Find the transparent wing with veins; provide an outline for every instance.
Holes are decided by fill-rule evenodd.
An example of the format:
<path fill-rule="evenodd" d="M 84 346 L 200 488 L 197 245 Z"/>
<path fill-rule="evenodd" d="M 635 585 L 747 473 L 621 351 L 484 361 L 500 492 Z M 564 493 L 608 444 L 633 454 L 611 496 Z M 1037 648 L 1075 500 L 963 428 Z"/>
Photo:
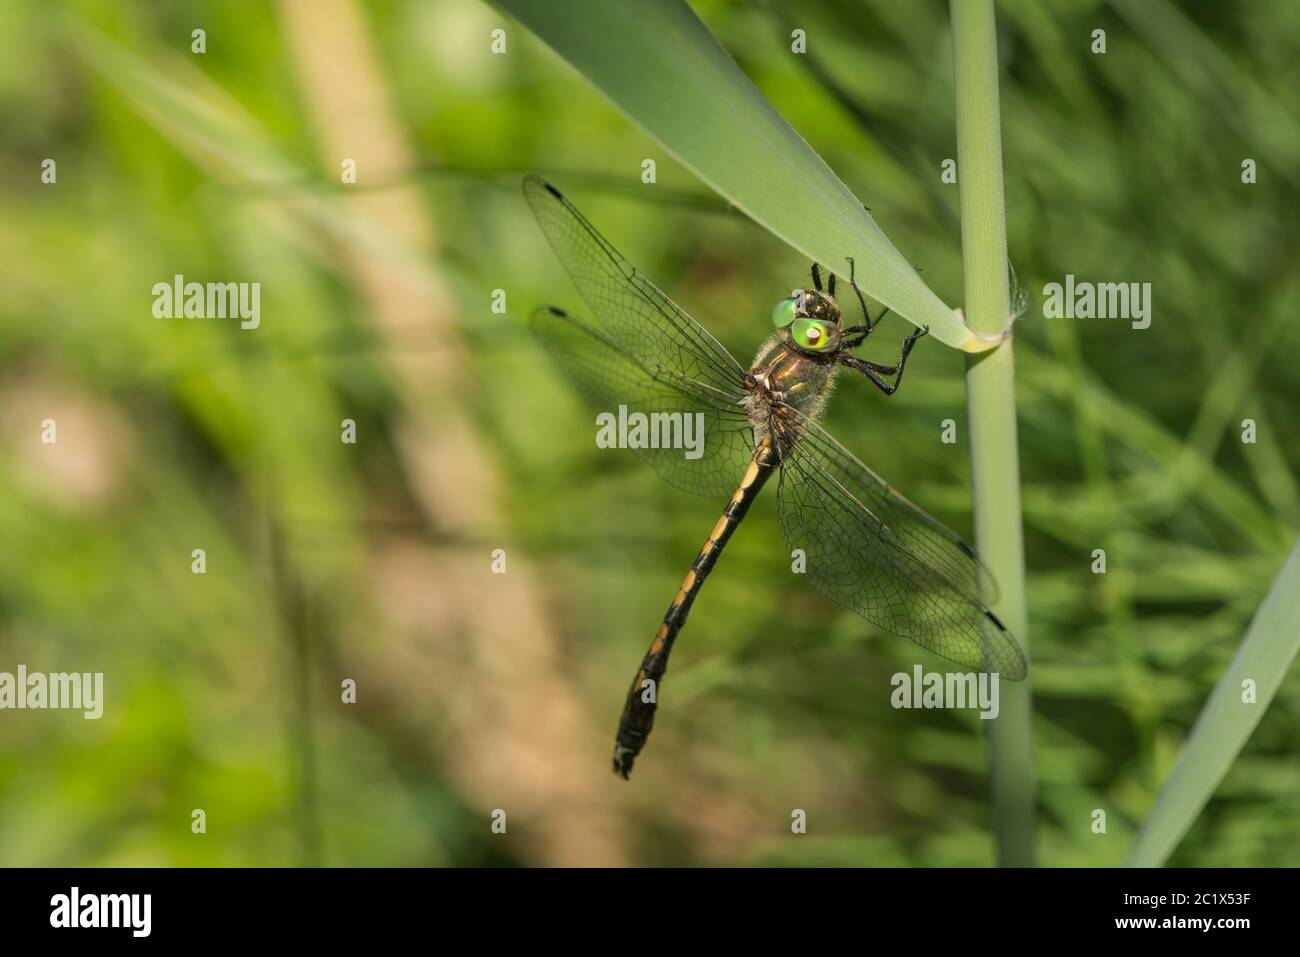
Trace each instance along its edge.
<path fill-rule="evenodd" d="M 660 364 L 652 365 L 618 347 L 605 332 L 552 307 L 543 307 L 530 317 L 530 326 L 552 358 L 594 412 L 618 414 L 619 406 L 650 416 L 660 413 L 674 415 L 701 440 L 698 449 L 672 448 L 639 448 L 634 451 L 676 488 L 721 500 L 732 494 L 755 449 L 751 425 L 735 392 L 725 393 Z M 702 425 L 702 436 L 693 430 Z"/>
<path fill-rule="evenodd" d="M 718 341 L 622 256 L 555 187 L 532 174 L 524 179 L 523 191 L 547 239 L 595 317 L 598 328 L 613 345 L 642 364 L 653 378 L 665 373 L 702 383 L 729 397 L 742 398 L 745 370 Z"/>
<path fill-rule="evenodd" d="M 808 577 L 820 593 L 884 630 L 912 640 L 940 656 L 979 671 L 997 672 L 1009 679 L 1023 679 L 1028 668 L 1018 644 L 984 603 L 995 594 L 990 574 L 965 542 L 883 481 L 817 424 L 806 420 L 798 424 L 799 435 L 784 451 L 778 494 L 781 523 L 788 547 L 805 550 Z"/>

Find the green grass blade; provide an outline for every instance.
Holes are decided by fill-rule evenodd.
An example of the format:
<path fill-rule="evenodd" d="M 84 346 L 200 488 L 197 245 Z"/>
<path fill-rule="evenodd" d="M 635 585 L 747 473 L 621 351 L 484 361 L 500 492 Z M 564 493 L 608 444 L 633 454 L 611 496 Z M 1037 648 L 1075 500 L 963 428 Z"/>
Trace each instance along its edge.
<path fill-rule="evenodd" d="M 1002 167 L 996 28 L 992 0 L 951 0 L 965 295 L 972 329 L 992 334 L 1002 329 L 1011 310 Z M 994 610 L 1029 652 L 1012 338 L 990 353 L 968 358 L 967 385 L 976 545 L 1002 589 Z M 999 863 L 1006 866 L 1033 866 L 1035 859 L 1035 791 L 1030 680 L 1002 684 L 1002 710 L 989 732 L 993 816 Z"/>
<path fill-rule="evenodd" d="M 1261 719 L 1282 682 L 1300 646 L 1300 539 L 1297 543 L 1253 619 L 1239 650 L 1218 682 L 1144 824 L 1127 862 L 1128 866 L 1147 867 L 1162 866 L 1194 822 Z M 1243 681 L 1255 682 L 1255 702 L 1243 702 Z"/>
<path fill-rule="evenodd" d="M 856 258 L 858 284 L 870 295 L 918 326 L 928 325 L 933 337 L 951 346 L 977 353 L 996 343 L 975 337 L 955 312 L 942 303 L 888 239 L 849 189 L 761 94 L 683 0 L 640 0 L 630 4 L 603 0 L 566 0 L 562 3 L 531 0 L 492 0 L 567 60 L 622 111 L 723 197 L 800 252 L 847 279 L 847 256 Z"/>

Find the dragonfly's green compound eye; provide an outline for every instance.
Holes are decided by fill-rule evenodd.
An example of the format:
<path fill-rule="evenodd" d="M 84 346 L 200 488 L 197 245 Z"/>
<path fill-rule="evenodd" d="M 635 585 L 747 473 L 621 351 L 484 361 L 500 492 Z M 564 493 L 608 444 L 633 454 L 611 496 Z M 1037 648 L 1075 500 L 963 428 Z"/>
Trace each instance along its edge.
<path fill-rule="evenodd" d="M 796 309 L 795 301 L 793 297 L 788 297 L 778 303 L 773 312 L 772 317 L 774 325 L 778 328 L 784 328 L 790 325 L 794 321 Z"/>
<path fill-rule="evenodd" d="M 830 324 L 824 321 L 804 318 L 794 321 L 791 330 L 791 335 L 796 344 L 805 349 L 816 351 L 828 348 L 832 341 Z"/>

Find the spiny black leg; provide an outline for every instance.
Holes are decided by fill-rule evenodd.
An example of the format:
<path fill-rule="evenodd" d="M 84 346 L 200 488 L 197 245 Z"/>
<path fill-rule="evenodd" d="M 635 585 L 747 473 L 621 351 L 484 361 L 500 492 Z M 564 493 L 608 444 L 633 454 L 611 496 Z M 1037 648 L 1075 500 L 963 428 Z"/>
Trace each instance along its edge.
<path fill-rule="evenodd" d="M 829 276 L 827 290 L 831 298 L 834 298 L 836 289 L 836 284 L 837 278 L 836 274 L 832 272 Z"/>
<path fill-rule="evenodd" d="M 856 348 L 866 339 L 879 324 L 881 320 L 891 311 L 887 308 L 882 311 L 873 325 L 869 326 L 861 324 L 844 329 L 841 334 L 842 342 L 845 348 Z"/>
<path fill-rule="evenodd" d="M 820 270 L 818 264 L 814 262 L 811 268 L 811 272 L 814 288 L 818 291 L 822 291 L 822 284 Z"/>
<path fill-rule="evenodd" d="M 861 360 L 866 365 L 878 373 L 889 375 L 897 374 L 901 376 L 902 370 L 906 360 L 916 340 L 928 334 L 928 326 L 917 330 L 904 338 L 898 361 L 893 365 L 887 365 Z"/>
<path fill-rule="evenodd" d="M 929 334 L 928 325 L 915 330 L 905 338 L 902 344 L 900 355 L 895 365 L 896 385 L 901 380 L 906 360 L 916 341 Z"/>
<path fill-rule="evenodd" d="M 861 324 L 843 329 L 841 335 L 841 340 L 843 348 L 852 349 L 860 345 L 871 332 L 871 327 Z"/>
<path fill-rule="evenodd" d="M 855 276 L 855 263 L 853 257 L 846 257 L 850 267 L 850 283 L 859 301 L 865 321 L 866 331 L 863 338 L 870 333 L 874 325 L 868 311 L 863 293 L 856 283 Z"/>
<path fill-rule="evenodd" d="M 891 384 L 882 379 L 879 374 L 872 369 L 870 364 L 847 354 L 841 354 L 840 361 L 851 368 L 863 374 L 887 396 L 894 394 L 898 387 L 897 381 Z"/>
<path fill-rule="evenodd" d="M 864 375 L 886 395 L 893 395 L 900 385 L 907 358 L 917 340 L 928 334 L 928 326 L 911 333 L 904 339 L 898 360 L 892 367 L 859 359 L 844 352 L 840 352 L 840 361 Z M 882 375 L 894 375 L 894 383 L 888 383 L 881 378 Z"/>
<path fill-rule="evenodd" d="M 845 348 L 856 348 L 870 335 L 874 327 L 862 292 L 856 283 L 855 274 L 855 262 L 853 257 L 846 257 L 850 267 L 850 283 L 858 299 L 866 322 L 846 329 L 842 333 L 842 341 Z"/>

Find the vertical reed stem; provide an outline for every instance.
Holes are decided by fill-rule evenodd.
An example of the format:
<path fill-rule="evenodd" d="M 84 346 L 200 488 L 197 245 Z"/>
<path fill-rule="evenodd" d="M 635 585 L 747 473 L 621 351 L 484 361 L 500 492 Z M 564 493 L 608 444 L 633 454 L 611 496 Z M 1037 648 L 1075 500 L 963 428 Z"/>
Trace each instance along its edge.
<path fill-rule="evenodd" d="M 995 18 L 992 0 L 951 0 L 960 200 L 966 312 L 969 328 L 981 334 L 999 334 L 1009 321 L 1010 299 L 1002 169 Z M 993 609 L 1028 653 L 1028 638 L 1014 384 L 1013 341 L 1009 338 L 994 350 L 968 358 L 966 373 L 976 542 L 977 548 L 999 584 L 1001 594 Z M 1025 682 L 1001 682 L 1001 715 L 991 723 L 989 740 L 993 807 L 998 863 L 1003 866 L 1032 866 L 1035 862 L 1035 799 L 1030 685 Z"/>

